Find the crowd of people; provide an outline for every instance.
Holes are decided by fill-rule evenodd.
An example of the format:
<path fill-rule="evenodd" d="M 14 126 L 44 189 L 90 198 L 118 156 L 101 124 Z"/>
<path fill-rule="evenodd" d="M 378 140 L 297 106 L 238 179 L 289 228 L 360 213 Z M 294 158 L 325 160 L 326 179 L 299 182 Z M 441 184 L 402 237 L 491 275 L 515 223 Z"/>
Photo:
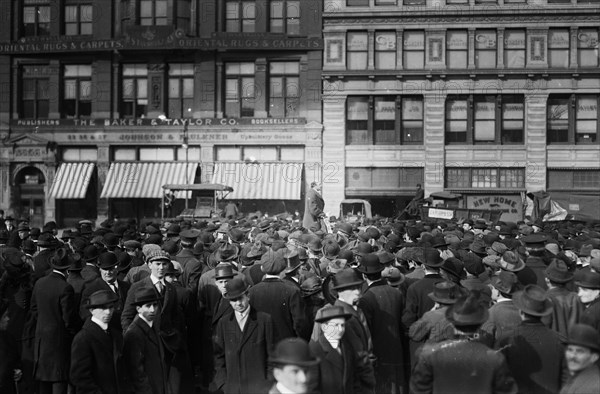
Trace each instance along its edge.
<path fill-rule="evenodd" d="M 178 220 L 166 223 L 138 223 L 134 220 L 106 220 L 97 227 L 89 220 L 81 220 L 76 228 L 59 231 L 54 221 L 36 229 L 9 216 L 0 219 L 0 393 L 90 393 L 103 394 L 126 393 L 176 394 L 209 393 L 574 393 L 598 393 L 600 381 L 600 224 L 573 222 L 509 222 L 364 219 L 354 223 L 325 218 L 318 189 L 309 198 L 304 222 L 284 216 L 270 218 L 259 214 L 207 220 Z"/>

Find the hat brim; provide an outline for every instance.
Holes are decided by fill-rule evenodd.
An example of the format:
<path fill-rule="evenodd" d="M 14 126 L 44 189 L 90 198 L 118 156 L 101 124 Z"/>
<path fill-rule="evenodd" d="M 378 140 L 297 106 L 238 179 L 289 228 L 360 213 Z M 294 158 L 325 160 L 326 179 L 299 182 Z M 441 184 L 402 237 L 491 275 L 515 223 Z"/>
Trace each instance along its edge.
<path fill-rule="evenodd" d="M 131 304 L 135 306 L 139 306 L 144 305 L 149 303 L 158 302 L 163 298 L 159 296 L 157 296 L 155 297 L 132 302 Z"/>
<path fill-rule="evenodd" d="M 501 269 L 511 272 L 518 272 L 524 269 L 526 265 L 524 261 L 523 260 L 519 260 L 518 264 L 512 268 L 509 268 L 505 261 L 501 259 L 498 263 Z"/>
<path fill-rule="evenodd" d="M 556 283 L 567 283 L 573 280 L 574 279 L 574 275 L 572 274 L 568 276 L 570 277 L 564 278 L 565 277 L 562 278 L 554 276 L 553 276 L 551 272 L 545 272 L 545 274 L 548 279 L 549 280 Z"/>
<path fill-rule="evenodd" d="M 346 289 L 344 288 L 356 287 L 360 286 L 365 282 L 362 280 L 358 281 L 356 281 L 338 285 L 339 286 L 332 286 L 332 289 L 339 290 Z"/>
<path fill-rule="evenodd" d="M 480 325 L 484 323 L 488 320 L 489 316 L 489 311 L 485 308 L 480 316 L 475 315 L 471 315 L 460 317 L 462 315 L 455 314 L 452 308 L 448 308 L 446 312 L 446 317 L 453 325 L 458 327 L 463 326 L 471 326 Z"/>
<path fill-rule="evenodd" d="M 357 271 L 364 274 L 373 274 L 382 272 L 385 268 L 383 265 L 380 265 L 376 267 L 365 267 L 361 265 L 360 265 L 356 268 L 356 272 Z M 370 269 L 365 269 L 365 268 L 369 268 Z"/>
<path fill-rule="evenodd" d="M 321 323 L 325 322 L 334 318 L 338 318 L 342 317 L 347 320 L 348 319 L 353 316 L 352 315 L 351 313 L 338 313 L 340 314 L 336 314 L 318 319 L 315 319 L 315 322 Z"/>
<path fill-rule="evenodd" d="M 579 281 L 575 281 L 575 285 L 579 287 L 587 288 L 588 289 L 600 289 L 600 283 L 592 283 Z"/>
<path fill-rule="evenodd" d="M 525 304 L 523 299 L 524 295 L 524 292 L 518 292 L 513 295 L 512 299 L 514 304 L 518 309 L 527 314 L 534 316 L 544 316 L 548 315 L 552 313 L 553 309 L 551 301 L 546 299 L 544 302 L 544 310 L 538 311 L 531 309 Z"/>
<path fill-rule="evenodd" d="M 245 286 L 247 287 L 242 291 L 240 291 L 233 293 L 226 293 L 223 297 L 224 299 L 229 300 L 233 300 L 240 297 L 241 296 L 248 293 L 249 289 L 249 286 Z"/>
<path fill-rule="evenodd" d="M 455 298 L 452 299 L 448 298 L 442 298 L 436 297 L 434 293 L 432 292 L 430 293 L 428 293 L 428 297 L 432 300 L 439 303 L 446 304 L 452 304 L 456 303 L 457 299 Z"/>
<path fill-rule="evenodd" d="M 278 366 L 293 365 L 299 366 L 302 367 L 310 367 L 318 365 L 320 363 L 320 359 L 318 357 L 314 360 L 308 361 L 302 361 L 294 360 L 283 358 L 269 358 L 269 363 L 276 367 Z"/>

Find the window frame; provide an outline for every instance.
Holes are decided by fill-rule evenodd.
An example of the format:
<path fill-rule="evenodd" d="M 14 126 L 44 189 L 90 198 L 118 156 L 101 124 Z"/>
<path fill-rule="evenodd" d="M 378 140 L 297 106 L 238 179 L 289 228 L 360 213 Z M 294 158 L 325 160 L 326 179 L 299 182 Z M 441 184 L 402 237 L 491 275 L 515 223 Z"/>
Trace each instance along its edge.
<path fill-rule="evenodd" d="M 547 42 L 548 48 L 548 67 L 554 69 L 565 69 L 569 68 L 570 62 L 570 52 L 571 48 L 570 39 L 570 32 L 568 28 L 556 27 L 551 27 L 548 31 L 548 38 Z M 567 38 L 566 43 L 566 48 L 559 43 L 552 40 L 553 33 L 566 33 Z M 566 64 L 560 65 L 555 65 L 552 60 L 554 55 L 565 52 Z"/>
<path fill-rule="evenodd" d="M 140 26 L 167 26 L 169 23 L 169 6 L 173 7 L 173 3 L 168 0 L 138 0 L 138 21 Z M 151 15 L 147 16 L 142 14 L 143 10 L 143 3 L 148 3 L 150 6 Z M 157 15 L 159 3 L 164 3 L 165 8 L 164 11 L 164 15 Z M 162 23 L 156 23 L 160 21 Z M 147 21 L 150 23 L 145 23 Z"/>
<path fill-rule="evenodd" d="M 148 90 L 149 86 L 148 68 L 146 63 L 123 63 L 121 71 L 121 83 L 120 106 L 120 115 L 124 118 L 139 118 L 147 115 L 148 111 L 149 94 Z M 140 101 L 144 101 L 144 98 L 139 96 L 140 84 L 138 83 L 142 81 L 145 80 L 146 86 L 145 105 L 137 103 Z M 132 80 L 132 95 L 131 99 L 125 97 L 126 89 L 126 80 Z M 134 74 L 132 75 L 125 75 L 126 66 L 133 66 Z M 131 115 L 125 108 L 127 102 L 132 102 Z M 145 70 L 145 74 L 136 75 L 137 70 Z"/>
<path fill-rule="evenodd" d="M 256 22 L 257 6 L 256 1 L 252 0 L 226 0 L 224 7 L 224 32 L 233 33 L 255 33 L 257 26 Z M 253 17 L 247 17 L 246 8 L 249 4 L 254 7 Z M 237 5 L 236 11 L 234 16 L 229 10 L 229 4 L 233 4 Z"/>
<path fill-rule="evenodd" d="M 300 61 L 270 61 L 269 66 L 269 117 L 298 117 L 300 114 L 299 108 L 301 91 L 300 82 Z M 274 96 L 274 80 L 281 79 L 281 95 Z M 276 108 L 283 108 L 283 113 L 279 113 L 275 114 L 273 109 L 275 105 L 274 101 L 280 101 L 283 103 Z M 283 64 L 284 70 L 280 72 L 274 72 L 272 67 L 276 64 Z M 286 65 L 291 65 L 297 69 L 292 72 L 286 72 Z M 295 93 L 293 93 L 293 86 L 295 86 Z"/>
<path fill-rule="evenodd" d="M 23 37 L 34 37 L 47 36 L 51 35 L 51 21 L 52 21 L 50 0 L 27 0 L 22 2 L 22 15 L 21 24 Z M 27 23 L 26 19 L 28 15 L 33 15 L 35 20 L 31 23 Z M 40 21 L 41 16 L 47 16 L 48 21 Z M 34 12 L 28 12 L 28 9 L 32 9 Z M 32 28 L 28 28 L 28 26 L 32 26 Z"/>
<path fill-rule="evenodd" d="M 525 167 L 446 167 L 444 173 L 444 188 L 448 190 L 487 190 L 491 189 L 496 190 L 523 190 L 526 186 L 526 176 Z M 517 182 L 517 186 L 507 186 L 505 182 Z"/>
<path fill-rule="evenodd" d="M 578 67 L 585 68 L 592 68 L 600 66 L 599 57 L 599 48 L 600 32 L 598 27 L 583 27 L 578 29 L 577 34 L 577 63 Z M 595 51 L 595 56 L 591 56 L 590 58 L 594 59 L 594 63 L 584 65 L 583 59 L 587 59 L 584 53 L 591 52 L 593 55 Z M 588 43 L 590 39 L 586 36 L 590 33 L 595 34 L 595 40 L 594 37 L 589 45 Z"/>
<path fill-rule="evenodd" d="M 397 61 L 397 38 L 396 31 L 390 30 L 381 30 L 379 31 L 375 31 L 374 36 L 374 59 L 375 69 L 380 70 L 395 70 Z M 382 66 L 378 58 L 378 55 L 387 55 L 392 58 L 389 66 Z M 391 35 L 391 41 L 387 41 L 384 43 L 380 43 L 379 37 L 384 37 L 384 35 Z M 382 44 L 387 44 L 383 46 Z"/>
<path fill-rule="evenodd" d="M 346 34 L 346 64 L 347 70 L 367 70 L 368 66 L 368 57 L 369 39 L 369 35 L 367 31 L 348 31 Z M 365 44 L 364 48 L 357 49 L 352 47 L 353 43 L 351 39 L 352 34 L 353 35 L 364 37 L 364 42 Z M 353 60 L 357 58 L 357 56 L 362 55 L 360 58 L 361 62 L 359 66 L 354 65 Z"/>
<path fill-rule="evenodd" d="M 39 73 L 41 72 L 35 71 L 39 69 L 46 70 L 50 69 L 48 64 L 22 64 L 19 69 L 19 101 L 18 106 L 19 118 L 26 119 L 43 119 L 49 117 L 50 91 L 50 75 L 48 71 Z M 34 93 L 31 99 L 27 96 L 28 91 L 26 85 L 32 80 L 35 86 Z M 33 102 L 32 107 L 33 116 L 26 116 L 26 102 Z M 45 110 L 43 107 L 45 101 Z M 31 70 L 29 73 L 27 70 Z"/>
<path fill-rule="evenodd" d="M 424 167 L 413 167 L 391 166 L 378 167 L 372 166 L 363 167 L 347 166 L 344 173 L 345 181 L 345 191 L 350 194 L 368 192 L 385 192 L 392 191 L 403 193 L 410 191 L 414 194 L 414 184 L 419 183 L 423 184 L 425 171 Z M 351 181 L 353 172 L 357 172 L 368 176 L 367 183 L 363 184 Z M 391 176 L 393 171 L 397 171 L 395 178 Z M 417 174 L 411 177 L 411 173 Z M 380 174 L 375 173 L 380 172 Z"/>
<path fill-rule="evenodd" d="M 444 121 L 445 129 L 445 145 L 523 145 L 525 137 L 524 123 L 525 119 L 525 99 L 524 95 L 512 95 L 508 94 L 486 95 L 473 94 L 469 95 L 448 95 L 446 99 Z M 505 118 L 504 107 L 505 104 L 521 104 L 523 108 L 522 113 L 521 122 L 523 126 L 520 133 L 520 138 L 514 142 L 510 140 L 508 129 L 505 129 L 505 123 L 518 121 L 518 118 Z M 493 140 L 477 140 L 476 131 L 476 127 L 477 121 L 490 121 L 491 119 L 494 123 L 494 135 Z M 478 118 L 477 113 L 477 102 L 478 102 L 487 96 L 489 104 L 493 98 L 494 108 L 494 114 L 493 118 Z M 448 110 L 449 104 L 454 101 L 466 101 L 466 117 L 454 118 Z M 448 139 L 456 131 L 449 131 L 451 122 L 466 122 L 466 131 L 459 132 L 465 136 L 459 140 L 455 139 Z"/>
<path fill-rule="evenodd" d="M 378 95 L 364 96 L 358 95 L 356 96 L 348 96 L 346 100 L 345 117 L 346 145 L 423 145 L 424 136 L 424 100 L 422 95 Z M 377 110 L 378 106 L 376 104 L 379 99 L 382 102 L 393 103 L 394 113 L 393 115 L 393 128 L 384 128 L 378 129 L 378 123 L 384 125 L 392 121 L 390 117 L 377 118 Z M 367 104 L 367 119 L 355 119 L 350 116 L 350 101 L 361 102 Z M 413 100 L 420 101 L 421 105 L 421 119 L 407 119 L 404 113 L 405 105 Z M 416 129 L 405 127 L 409 123 L 420 123 L 419 135 L 413 140 L 409 132 Z M 360 139 L 366 142 L 354 142 L 358 139 L 352 136 L 353 132 L 362 132 L 365 138 Z M 378 137 L 379 136 L 393 130 L 393 140 Z M 366 126 L 366 130 L 361 128 L 351 129 L 353 123 L 357 126 Z M 378 107 L 383 109 L 392 107 L 389 105 L 383 105 Z"/>
<path fill-rule="evenodd" d="M 550 94 L 546 103 L 546 123 L 547 145 L 596 145 L 600 143 L 600 118 L 598 115 L 598 110 L 600 103 L 600 94 L 574 94 Z M 595 99 L 596 107 L 596 115 L 591 117 L 582 118 L 578 118 L 578 104 L 580 99 L 586 97 Z M 596 120 L 596 133 L 584 133 L 587 135 L 595 136 L 595 141 L 591 137 L 589 142 L 584 136 L 580 138 L 579 134 L 585 134 L 577 132 L 577 119 Z M 566 106 L 567 119 L 550 119 L 552 106 L 558 106 L 561 100 Z M 562 115 L 566 111 L 562 110 L 554 116 Z M 559 133 L 562 133 L 562 138 L 558 140 Z"/>
<path fill-rule="evenodd" d="M 448 69 L 465 70 L 468 68 L 469 40 L 468 29 L 448 29 L 446 32 L 446 63 Z M 451 48 L 450 41 L 451 43 L 450 36 L 453 33 L 460 33 L 464 34 L 465 40 L 465 47 L 457 49 L 455 48 Z M 452 54 L 462 54 L 463 59 L 461 59 L 461 63 L 464 63 L 464 66 L 453 66 L 450 64 L 453 57 Z"/>
<path fill-rule="evenodd" d="M 497 67 L 498 63 L 498 34 L 496 29 L 475 29 L 475 46 L 474 48 L 475 52 L 474 56 L 475 66 L 476 69 L 493 69 Z M 485 55 L 486 54 L 493 54 L 493 65 L 482 64 L 480 60 L 481 55 Z M 490 39 L 484 37 L 484 34 L 491 34 L 494 38 L 493 45 L 490 45 Z"/>
<path fill-rule="evenodd" d="M 92 64 L 67 64 L 63 65 L 61 101 L 61 118 L 66 119 L 81 119 L 90 118 L 92 114 L 93 92 L 92 78 L 93 72 L 93 68 Z M 78 67 L 80 66 L 89 67 L 89 75 L 67 75 L 67 68 L 72 67 Z M 66 85 L 71 81 L 75 81 L 75 98 L 67 98 L 69 87 Z M 72 115 L 67 114 L 68 100 L 74 101 L 74 114 Z M 89 91 L 87 99 L 81 97 L 82 95 L 83 83 L 87 83 Z M 85 114 L 85 106 L 89 106 L 89 113 Z"/>
<path fill-rule="evenodd" d="M 224 77 L 225 81 L 224 86 L 225 91 L 223 97 L 225 104 L 225 114 L 229 117 L 254 117 L 256 101 L 257 99 L 255 77 L 256 66 L 254 62 L 228 62 L 224 63 Z M 236 81 L 236 94 L 235 99 L 232 99 L 229 93 L 228 87 L 230 81 Z M 238 65 L 239 73 L 227 73 L 227 66 Z M 243 73 L 242 70 L 243 65 L 248 65 L 251 64 L 254 72 Z M 251 86 L 252 96 L 245 95 L 248 86 Z M 234 106 L 230 103 L 238 103 L 236 106 L 235 111 L 230 111 L 229 107 Z M 245 107 L 249 102 L 252 106 Z M 250 107 L 252 113 L 248 112 Z"/>
<path fill-rule="evenodd" d="M 64 34 L 67 36 L 75 36 L 84 35 L 86 36 L 93 35 L 93 3 L 86 0 L 80 1 L 69 1 L 64 4 Z M 67 20 L 69 13 L 68 8 L 76 8 L 76 18 L 73 22 Z M 69 33 L 68 25 L 75 26 L 75 32 Z M 86 30 L 90 32 L 83 32 L 83 26 L 86 26 Z M 86 8 L 85 13 L 81 8 Z M 85 16 L 86 20 L 82 20 Z"/>
<path fill-rule="evenodd" d="M 271 33 L 292 35 L 301 35 L 301 22 L 300 18 L 301 12 L 300 0 L 271 0 L 269 3 L 269 30 Z M 282 3 L 281 10 L 281 17 L 274 17 L 274 3 Z M 297 16 L 290 16 L 290 9 L 294 7 L 297 7 Z M 274 28 L 274 21 L 278 21 L 281 20 L 281 28 Z"/>
<path fill-rule="evenodd" d="M 595 192 L 597 193 L 600 188 L 600 169 L 563 169 L 547 168 L 547 191 L 561 192 L 577 190 L 579 192 Z M 581 176 L 585 174 L 594 174 L 597 179 L 591 186 L 582 184 L 576 182 L 576 175 Z M 551 184 L 556 176 L 557 180 L 568 181 L 563 185 Z"/>
<path fill-rule="evenodd" d="M 425 30 L 405 30 L 403 33 L 402 53 L 403 59 L 403 68 L 406 70 L 425 70 L 425 50 L 426 46 L 425 42 L 426 38 Z M 407 46 L 408 43 L 407 36 L 414 33 L 415 34 L 420 34 L 422 37 L 422 47 L 416 49 L 411 46 L 413 45 Z M 408 67 L 409 62 L 408 61 L 409 55 L 413 54 L 415 55 L 419 53 L 421 53 L 420 65 Z"/>
<path fill-rule="evenodd" d="M 167 96 L 168 100 L 168 114 L 169 118 L 181 118 L 192 117 L 193 111 L 187 111 L 186 108 L 193 109 L 194 105 L 194 81 L 195 77 L 194 68 L 194 63 L 169 63 L 167 77 L 168 83 L 168 92 Z M 172 96 L 173 89 L 171 83 L 177 82 L 177 87 L 179 94 L 176 96 Z M 191 72 L 187 73 L 182 67 L 191 67 Z M 189 83 L 191 83 L 191 90 L 185 86 Z M 177 67 L 180 73 L 175 73 L 175 67 Z M 188 93 L 186 94 L 186 89 Z"/>
<path fill-rule="evenodd" d="M 527 29 L 506 29 L 504 32 L 504 67 L 508 69 L 519 69 L 527 67 Z M 508 35 L 512 33 L 518 34 L 523 33 L 523 41 L 521 44 L 515 43 L 511 43 L 509 37 Z M 509 63 L 511 57 L 511 53 L 518 53 L 522 54 L 522 64 L 512 64 L 514 60 Z"/>
<path fill-rule="evenodd" d="M 242 145 L 214 145 L 214 156 L 216 162 L 244 162 L 247 155 L 246 149 L 255 149 L 260 148 L 275 149 L 275 160 L 264 160 L 260 158 L 256 158 L 256 162 L 265 163 L 272 162 L 277 163 L 281 162 L 296 163 L 304 162 L 305 158 L 305 150 L 303 146 L 299 145 Z M 229 149 L 238 149 L 238 157 L 234 159 L 223 160 L 219 158 L 219 150 L 224 148 Z M 286 160 L 284 156 L 284 151 L 287 149 L 295 149 L 302 150 L 303 159 Z"/>

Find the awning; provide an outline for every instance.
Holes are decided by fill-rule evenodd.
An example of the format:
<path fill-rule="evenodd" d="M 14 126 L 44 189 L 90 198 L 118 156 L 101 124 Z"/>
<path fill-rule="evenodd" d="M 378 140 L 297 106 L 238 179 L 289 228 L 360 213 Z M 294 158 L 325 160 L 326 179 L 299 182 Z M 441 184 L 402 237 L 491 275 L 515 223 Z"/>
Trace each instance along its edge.
<path fill-rule="evenodd" d="M 142 163 L 114 163 L 110 166 L 104 186 L 100 198 L 161 198 L 163 192 L 162 185 L 169 183 L 193 183 L 198 163 L 187 163 L 187 179 L 186 176 L 186 163 L 175 163 L 146 162 Z"/>
<path fill-rule="evenodd" d="M 95 164 L 93 163 L 61 163 L 54 178 L 49 194 L 51 198 L 60 199 L 81 199 L 85 198 Z"/>
<path fill-rule="evenodd" d="M 233 192 L 226 197 L 228 199 L 259 199 L 282 200 L 300 200 L 301 194 L 303 163 L 254 163 L 232 162 L 230 163 L 215 163 L 214 172 L 212 183 L 217 183 L 227 185 L 233 187 Z"/>

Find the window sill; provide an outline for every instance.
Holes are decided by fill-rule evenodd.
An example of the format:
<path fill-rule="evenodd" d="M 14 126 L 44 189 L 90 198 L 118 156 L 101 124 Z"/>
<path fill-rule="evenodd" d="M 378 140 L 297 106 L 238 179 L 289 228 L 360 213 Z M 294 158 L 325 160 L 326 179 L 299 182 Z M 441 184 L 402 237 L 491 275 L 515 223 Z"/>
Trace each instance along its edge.
<path fill-rule="evenodd" d="M 360 151 L 364 151 L 365 149 L 370 150 L 387 150 L 391 151 L 406 150 L 425 150 L 425 146 L 421 144 L 422 145 L 372 145 L 345 145 L 346 150 L 352 151 L 353 150 Z"/>
<path fill-rule="evenodd" d="M 445 145 L 446 150 L 466 150 L 464 149 L 474 150 L 526 150 L 526 146 L 524 144 L 506 145 L 475 145 L 465 144 L 461 145 L 453 144 L 451 145 Z"/>
<path fill-rule="evenodd" d="M 599 150 L 600 152 L 600 143 L 578 144 L 570 144 L 567 143 L 563 144 L 557 144 L 547 145 L 547 150 L 563 150 L 567 149 L 572 150 Z"/>

